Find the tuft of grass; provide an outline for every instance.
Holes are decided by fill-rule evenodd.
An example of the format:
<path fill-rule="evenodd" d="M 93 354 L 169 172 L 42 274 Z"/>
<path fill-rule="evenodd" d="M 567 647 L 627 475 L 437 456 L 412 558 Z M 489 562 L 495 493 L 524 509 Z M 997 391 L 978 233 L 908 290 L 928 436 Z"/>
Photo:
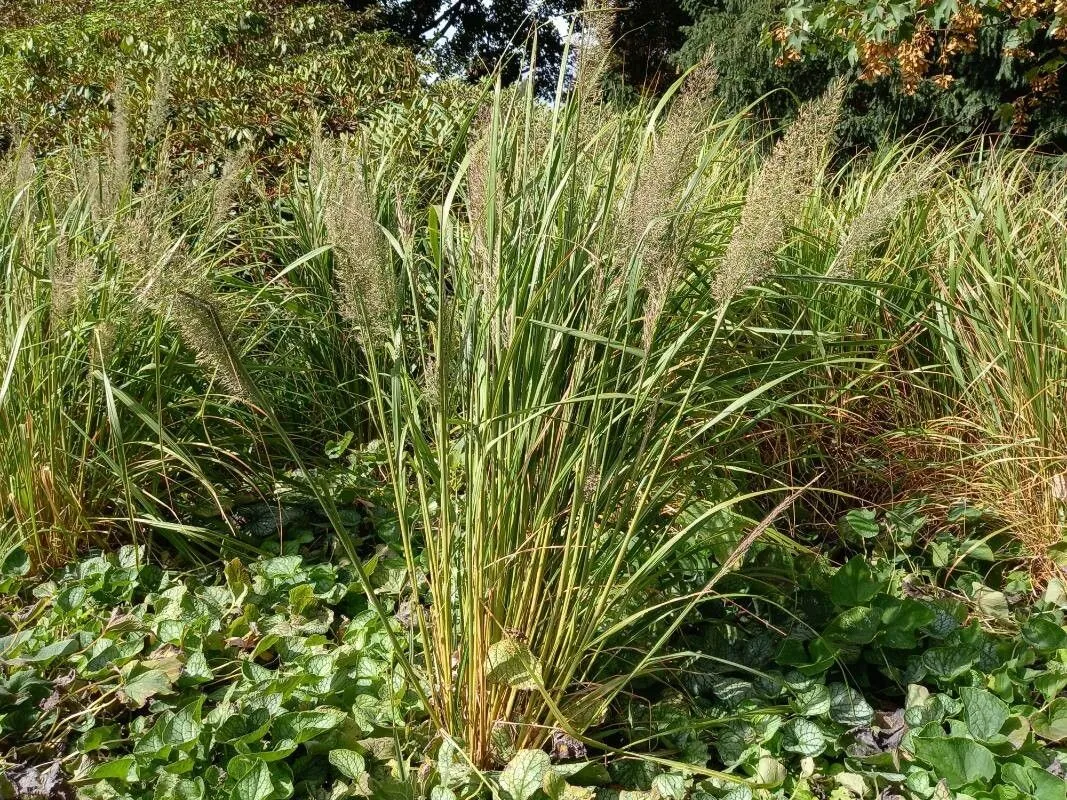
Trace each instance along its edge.
<path fill-rule="evenodd" d="M 716 214 L 702 199 L 717 195 L 706 181 L 728 177 L 712 163 L 727 141 L 708 148 L 698 144 L 655 211 L 685 235 L 674 246 L 671 280 L 649 280 L 659 257 L 621 245 L 618 228 L 633 218 L 633 194 L 663 155 L 647 141 L 662 123 L 661 141 L 681 141 L 670 125 L 696 126 L 691 112 L 660 118 L 658 109 L 604 117 L 591 132 L 578 102 L 542 111 L 531 96 L 496 91 L 489 97 L 477 145 L 455 176 L 442 204 L 416 223 L 409 243 L 390 237 L 408 305 L 392 321 L 392 336 L 367 336 L 373 409 L 400 518 L 398 543 L 407 564 L 411 609 L 425 646 L 417 658 L 434 719 L 480 768 L 503 763 L 515 748 L 541 747 L 556 731 L 581 740 L 632 680 L 670 664 L 667 642 L 688 611 L 714 595 L 716 578 L 692 591 L 673 591 L 669 577 L 705 523 L 747 499 L 743 493 L 716 493 L 708 476 L 727 472 L 717 456 L 743 448 L 748 415 L 765 413 L 776 385 L 809 365 L 788 363 L 722 368 L 730 349 L 747 347 L 744 332 L 730 332 L 706 282 L 688 280 L 688 271 L 701 268 L 699 254 L 687 245 Z M 740 538 L 718 576 L 743 558 L 752 536 Z M 650 301 L 663 311 L 661 325 L 647 323 Z M 752 529 L 754 536 L 770 529 L 770 519 Z M 679 516 L 701 502 L 701 513 Z"/>

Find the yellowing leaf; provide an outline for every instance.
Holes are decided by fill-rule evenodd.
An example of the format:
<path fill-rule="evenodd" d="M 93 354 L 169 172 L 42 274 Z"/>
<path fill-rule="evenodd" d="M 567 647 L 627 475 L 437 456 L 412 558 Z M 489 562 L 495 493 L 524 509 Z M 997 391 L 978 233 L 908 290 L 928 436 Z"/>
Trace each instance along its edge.
<path fill-rule="evenodd" d="M 533 655 L 528 645 L 511 637 L 505 637 L 489 647 L 486 666 L 488 679 L 493 682 L 525 690 L 535 690 L 543 681 L 541 664 Z"/>
<path fill-rule="evenodd" d="M 130 677 L 120 686 L 118 694 L 121 700 L 130 703 L 135 707 L 141 707 L 153 696 L 163 693 L 169 693 L 172 684 L 166 673 L 160 669 L 148 669 Z"/>

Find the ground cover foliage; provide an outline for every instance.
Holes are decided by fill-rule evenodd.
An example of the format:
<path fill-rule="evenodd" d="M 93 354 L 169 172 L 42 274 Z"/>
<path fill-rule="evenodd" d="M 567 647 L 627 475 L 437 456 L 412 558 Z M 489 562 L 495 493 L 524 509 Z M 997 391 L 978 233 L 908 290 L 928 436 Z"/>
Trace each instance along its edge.
<path fill-rule="evenodd" d="M 1063 383 L 1065 179 L 1061 163 L 1027 152 L 890 147 L 844 161 L 834 155 L 844 84 L 803 106 L 773 145 L 722 106 L 710 60 L 702 61 L 657 102 L 617 107 L 598 92 L 610 53 L 592 45 L 581 52 L 576 86 L 546 105 L 532 85 L 435 86 L 379 99 L 336 131 L 316 107 L 297 107 L 298 149 L 233 149 L 189 161 L 182 119 L 167 114 L 154 137 L 134 106 L 112 104 L 103 139 L 34 150 L 29 135 L 12 147 L 4 169 L 0 338 L 0 582 L 0 796 L 280 798 L 296 796 L 571 798 L 1062 798 L 1067 676 L 1062 531 L 1067 490 L 1059 390 Z"/>
<path fill-rule="evenodd" d="M 859 551 L 839 568 L 816 554 L 788 559 L 772 544 L 758 549 L 730 579 L 730 590 L 689 620 L 673 645 L 679 667 L 639 687 L 605 716 L 598 734 L 630 755 L 606 760 L 557 730 L 551 751 L 518 748 L 501 736 L 495 769 L 476 772 L 453 741 L 439 738 L 397 662 L 386 624 L 415 651 L 422 646 L 406 607 L 402 561 L 382 552 L 366 565 L 376 593 L 396 613 L 384 621 L 371 610 L 351 570 L 294 553 L 241 562 L 238 558 L 199 577 L 178 575 L 146 562 L 134 546 L 79 561 L 45 581 L 27 577 L 29 560 L 19 551 L 4 563 L 5 615 L 19 624 L 0 639 L 6 657 L 0 709 L 0 740 L 7 749 L 4 791 L 10 796 L 181 797 L 455 797 L 494 793 L 503 797 L 916 797 L 1063 798 L 1065 722 L 1059 693 L 1067 682 L 1062 618 L 1067 596 L 1058 579 L 1034 603 L 1028 573 L 1012 565 L 1010 545 L 996 562 L 988 537 L 964 538 L 988 529 L 973 508 L 954 507 L 951 546 L 947 530 L 921 553 L 910 540 L 929 524 L 916 501 L 880 514 L 858 508 L 841 519 L 843 549 Z"/>

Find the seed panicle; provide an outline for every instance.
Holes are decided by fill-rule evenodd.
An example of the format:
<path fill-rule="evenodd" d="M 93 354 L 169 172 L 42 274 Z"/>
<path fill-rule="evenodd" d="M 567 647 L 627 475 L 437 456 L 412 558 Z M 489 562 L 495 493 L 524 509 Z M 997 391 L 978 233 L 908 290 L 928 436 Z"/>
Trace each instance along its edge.
<path fill-rule="evenodd" d="M 96 276 L 96 264 L 93 258 L 76 252 L 73 243 L 65 232 L 60 234 L 55 243 L 55 255 L 50 269 L 51 292 L 50 301 L 51 305 L 50 312 L 53 321 L 69 319 L 74 311 L 84 303 L 91 283 Z"/>
<path fill-rule="evenodd" d="M 353 324 L 369 345 L 391 333 L 396 300 L 396 290 L 384 238 L 379 228 L 373 196 L 363 175 L 362 163 L 347 144 L 324 147 L 322 158 L 328 181 L 325 215 L 327 236 L 334 253 L 336 299 L 341 316 Z"/>
<path fill-rule="evenodd" d="M 714 295 L 719 302 L 726 302 L 746 287 L 755 283 L 773 271 L 778 251 L 783 246 L 790 226 L 803 209 L 812 193 L 825 165 L 825 154 L 839 120 L 845 84 L 839 79 L 819 98 L 803 106 L 794 122 L 778 143 L 751 183 L 740 220 L 733 232 L 713 288 Z"/>
<path fill-rule="evenodd" d="M 172 307 L 172 318 L 178 329 L 182 339 L 195 355 L 198 363 L 212 371 L 221 384 L 237 399 L 251 402 L 255 396 L 255 389 L 242 365 L 233 345 L 230 332 L 223 323 L 217 303 L 210 297 L 180 290 L 174 297 Z"/>
<path fill-rule="evenodd" d="M 935 171 L 932 164 L 917 164 L 906 161 L 895 169 L 893 173 L 879 188 L 851 223 L 842 233 L 836 255 L 826 276 L 834 278 L 852 277 L 856 261 L 883 239 L 890 227 L 908 204 L 927 189 Z"/>
<path fill-rule="evenodd" d="M 131 175 L 128 100 L 126 93 L 125 75 L 120 70 L 115 77 L 112 91 L 113 99 L 109 137 L 109 155 L 106 175 L 101 187 L 105 212 L 111 212 L 117 210 L 122 197 L 129 185 Z"/>
<path fill-rule="evenodd" d="M 643 347 L 650 349 L 656 325 L 671 292 L 676 286 L 683 269 L 683 257 L 688 244 L 685 225 L 677 211 L 687 181 L 696 167 L 702 142 L 701 134 L 708 108 L 717 86 L 717 74 L 713 62 L 714 51 L 710 48 L 699 64 L 691 71 L 669 111 L 654 147 L 639 168 L 624 214 L 619 252 L 624 258 L 641 257 L 641 278 L 646 294 L 643 329 Z"/>

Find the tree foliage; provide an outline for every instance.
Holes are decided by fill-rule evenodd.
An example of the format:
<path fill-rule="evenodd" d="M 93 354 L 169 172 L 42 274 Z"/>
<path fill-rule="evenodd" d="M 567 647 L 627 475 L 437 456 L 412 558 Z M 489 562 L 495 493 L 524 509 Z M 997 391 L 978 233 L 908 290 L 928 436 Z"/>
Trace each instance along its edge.
<path fill-rule="evenodd" d="M 93 141 L 109 128 L 112 113 L 120 108 L 131 120 L 154 120 L 170 138 L 174 157 L 213 157 L 221 149 L 247 148 L 284 157 L 305 131 L 312 114 L 321 116 L 330 130 L 351 130 L 387 102 L 410 94 L 419 84 L 419 70 L 409 51 L 388 43 L 383 32 L 370 30 L 366 16 L 353 13 L 337 0 L 318 2 L 302 0 L 202 0 L 179 4 L 163 0 L 129 0 L 117 7 L 105 2 L 16 0 L 12 5 L 11 24 L 0 31 L 0 142 L 29 135 L 40 151 L 68 140 Z M 130 130 L 131 135 L 152 137 L 153 131 Z"/>
<path fill-rule="evenodd" d="M 777 47 L 779 65 L 831 54 L 845 59 L 864 82 L 890 81 L 908 98 L 928 87 L 947 90 L 958 85 L 999 122 L 1019 133 L 1040 129 L 1054 136 L 1067 132 L 1064 115 L 1067 100 L 1060 83 L 1067 57 L 1067 3 L 1063 0 L 820 0 L 790 4 L 769 32 Z"/>
<path fill-rule="evenodd" d="M 523 74 L 529 41 L 536 30 L 537 37 L 536 81 L 543 88 L 553 85 L 556 79 L 564 44 L 560 28 L 550 23 L 553 18 L 564 17 L 577 11 L 581 5 L 580 0 L 547 0 L 534 6 L 523 0 L 496 0 L 488 4 L 472 0 L 345 0 L 350 8 L 359 11 L 378 9 L 378 23 L 389 29 L 411 48 L 430 50 L 442 71 L 476 80 L 492 72 L 499 64 L 504 83 L 514 82 Z"/>

